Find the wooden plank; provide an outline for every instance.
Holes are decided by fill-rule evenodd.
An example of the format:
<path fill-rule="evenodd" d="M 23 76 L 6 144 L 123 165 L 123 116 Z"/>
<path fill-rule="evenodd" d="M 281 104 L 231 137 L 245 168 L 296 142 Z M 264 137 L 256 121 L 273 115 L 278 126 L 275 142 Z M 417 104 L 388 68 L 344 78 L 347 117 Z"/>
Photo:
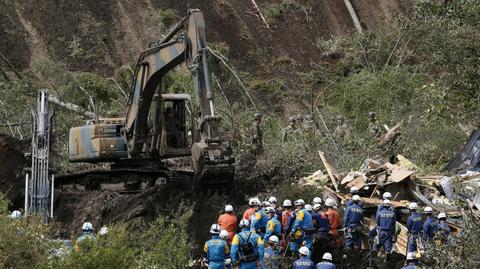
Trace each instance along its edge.
<path fill-rule="evenodd" d="M 337 192 L 339 191 L 337 181 L 336 183 L 336 179 L 332 171 L 332 169 L 328 162 L 327 161 L 325 157 L 323 152 L 321 151 L 319 151 L 319 155 L 330 178 L 334 187 Z"/>

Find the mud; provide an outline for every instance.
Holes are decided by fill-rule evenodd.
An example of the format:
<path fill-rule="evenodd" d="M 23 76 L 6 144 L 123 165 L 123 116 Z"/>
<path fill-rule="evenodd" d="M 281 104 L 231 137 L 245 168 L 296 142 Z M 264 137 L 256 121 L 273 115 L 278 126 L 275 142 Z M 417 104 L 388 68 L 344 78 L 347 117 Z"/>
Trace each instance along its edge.
<path fill-rule="evenodd" d="M 24 181 L 23 168 L 26 163 L 24 155 L 28 146 L 28 142 L 22 142 L 8 135 L 0 134 L 0 192 L 6 193 L 7 197 L 12 203 L 12 208 L 22 208 L 24 204 Z"/>

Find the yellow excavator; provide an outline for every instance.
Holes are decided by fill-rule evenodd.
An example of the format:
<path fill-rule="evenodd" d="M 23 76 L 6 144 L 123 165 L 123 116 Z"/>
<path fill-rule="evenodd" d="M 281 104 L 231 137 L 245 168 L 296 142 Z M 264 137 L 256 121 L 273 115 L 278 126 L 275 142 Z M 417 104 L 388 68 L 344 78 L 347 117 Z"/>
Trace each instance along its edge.
<path fill-rule="evenodd" d="M 86 125 L 72 128 L 69 134 L 68 158 L 70 162 L 110 163 L 109 169 L 97 169 L 66 174 L 57 178 L 57 184 L 74 188 L 126 190 L 137 190 L 156 184 L 163 184 L 168 181 L 193 179 L 194 184 L 210 187 L 231 185 L 234 175 L 235 161 L 230 143 L 222 139 L 219 132 L 220 117 L 215 114 L 214 95 L 211 83 L 211 75 L 208 63 L 208 51 L 205 33 L 205 24 L 202 12 L 196 9 L 188 11 L 188 15 L 175 25 L 172 29 L 162 40 L 151 43 L 148 48 L 141 53 L 136 65 L 132 81 L 127 113 L 125 118 L 107 118 L 88 121 Z M 162 82 L 167 73 L 185 62 L 193 80 L 195 96 L 193 98 L 185 93 L 166 93 Z M 171 168 L 171 158 L 191 156 L 191 169 L 176 171 Z"/>

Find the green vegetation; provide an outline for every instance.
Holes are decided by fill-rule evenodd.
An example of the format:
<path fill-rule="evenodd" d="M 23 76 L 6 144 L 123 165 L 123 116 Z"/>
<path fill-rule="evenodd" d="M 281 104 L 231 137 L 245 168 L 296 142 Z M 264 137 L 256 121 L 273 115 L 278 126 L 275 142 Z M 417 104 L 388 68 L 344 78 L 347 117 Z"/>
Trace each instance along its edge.
<path fill-rule="evenodd" d="M 282 0 L 282 3 L 268 3 L 264 9 L 265 18 L 269 24 L 273 24 L 278 22 L 278 21 L 283 19 L 289 14 L 299 14 L 304 15 L 307 21 L 309 21 L 311 16 L 312 8 L 304 5 L 295 0 Z"/>
<path fill-rule="evenodd" d="M 152 20 L 153 26 L 160 28 L 162 31 L 166 31 L 170 27 L 179 20 L 179 16 L 175 10 L 171 9 L 155 9 L 153 13 Z"/>

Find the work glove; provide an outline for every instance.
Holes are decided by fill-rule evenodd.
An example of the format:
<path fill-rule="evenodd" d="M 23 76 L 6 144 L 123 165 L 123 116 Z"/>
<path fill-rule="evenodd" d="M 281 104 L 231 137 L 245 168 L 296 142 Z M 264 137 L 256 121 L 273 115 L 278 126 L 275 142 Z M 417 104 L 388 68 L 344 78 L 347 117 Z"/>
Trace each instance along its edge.
<path fill-rule="evenodd" d="M 231 264 L 231 262 L 232 262 L 230 258 L 226 259 L 225 260 L 225 265 L 227 265 L 227 266 Z"/>

